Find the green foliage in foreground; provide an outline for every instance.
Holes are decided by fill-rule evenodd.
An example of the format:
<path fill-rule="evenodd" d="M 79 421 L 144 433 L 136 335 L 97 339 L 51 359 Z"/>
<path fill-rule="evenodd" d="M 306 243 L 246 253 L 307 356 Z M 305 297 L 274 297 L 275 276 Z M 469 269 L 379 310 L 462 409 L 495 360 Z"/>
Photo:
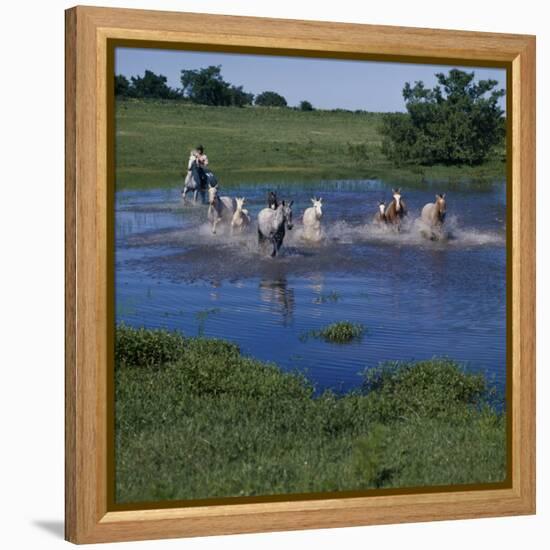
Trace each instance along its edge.
<path fill-rule="evenodd" d="M 311 384 L 300 375 L 282 372 L 275 366 L 242 356 L 235 345 L 222 341 L 180 337 L 164 331 L 145 331 L 122 327 L 123 338 L 117 337 L 116 392 L 116 499 L 120 502 L 349 490 L 501 481 L 505 474 L 505 416 L 486 405 L 487 388 L 483 377 L 465 374 L 455 362 L 442 360 L 387 365 L 366 376 L 364 390 L 338 396 L 330 391 L 315 397 Z M 159 365 L 159 349 L 168 342 L 170 350 L 167 361 Z"/>
<path fill-rule="evenodd" d="M 204 144 L 212 169 L 223 187 L 245 183 L 316 182 L 320 180 L 390 178 L 398 185 L 426 185 L 432 178 L 444 182 L 448 189 L 472 180 L 490 182 L 504 178 L 506 164 L 496 158 L 480 166 L 398 166 L 382 154 L 381 114 L 364 112 L 314 110 L 310 111 L 284 108 L 203 106 L 181 101 L 140 100 L 130 99 L 116 102 L 116 189 L 176 187 L 182 185 L 182 174 L 186 169 L 190 151 L 199 143 Z"/>
<path fill-rule="evenodd" d="M 316 330 L 312 330 L 304 335 L 304 339 L 310 336 L 316 338 L 324 340 L 325 342 L 342 344 L 351 342 L 355 340 L 360 340 L 364 334 L 365 330 L 364 326 L 360 324 L 347 321 L 339 321 Z"/>

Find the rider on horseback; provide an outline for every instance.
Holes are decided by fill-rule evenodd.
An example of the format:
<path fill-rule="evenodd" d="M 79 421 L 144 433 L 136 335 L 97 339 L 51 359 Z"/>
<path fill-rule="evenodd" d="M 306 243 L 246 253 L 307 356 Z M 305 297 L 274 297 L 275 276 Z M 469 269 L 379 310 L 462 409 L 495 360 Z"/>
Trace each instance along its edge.
<path fill-rule="evenodd" d="M 208 158 L 206 154 L 204 154 L 204 148 L 202 145 L 198 145 L 191 153 L 189 158 L 188 165 L 188 172 L 192 171 L 193 163 L 196 163 L 196 165 L 200 179 L 202 189 L 205 188 L 207 184 L 207 177 L 204 169 L 208 166 Z"/>

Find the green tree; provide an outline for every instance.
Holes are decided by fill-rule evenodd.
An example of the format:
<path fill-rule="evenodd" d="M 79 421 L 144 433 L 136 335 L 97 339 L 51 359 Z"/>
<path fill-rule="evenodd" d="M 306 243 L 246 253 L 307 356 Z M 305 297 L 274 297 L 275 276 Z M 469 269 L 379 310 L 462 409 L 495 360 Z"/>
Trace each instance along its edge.
<path fill-rule="evenodd" d="M 174 99 L 181 95 L 178 91 L 171 88 L 167 85 L 167 77 L 162 75 L 158 75 L 149 70 L 146 70 L 143 77 L 137 76 L 131 76 L 130 96 L 141 98 Z"/>
<path fill-rule="evenodd" d="M 264 91 L 257 96 L 255 100 L 255 104 L 260 106 L 279 107 L 286 107 L 287 103 L 286 99 L 281 95 L 275 92 L 271 91 Z"/>
<path fill-rule="evenodd" d="M 242 86 L 230 86 L 231 100 L 231 105 L 241 107 L 248 105 L 252 105 L 254 98 L 254 94 L 245 92 Z"/>
<path fill-rule="evenodd" d="M 382 151 L 389 159 L 398 163 L 409 163 L 430 165 L 439 163 L 451 165 L 470 164 L 479 164 L 485 160 L 496 145 L 501 144 L 505 134 L 504 112 L 499 105 L 499 100 L 505 93 L 504 89 L 496 90 L 498 82 L 494 80 L 481 80 L 474 83 L 474 73 L 452 69 L 448 75 L 436 73 L 438 84 L 432 89 L 426 87 L 422 81 L 416 82 L 413 87 L 407 82 L 402 90 L 408 113 L 393 113 L 384 116 L 381 131 L 384 136 Z"/>
<path fill-rule="evenodd" d="M 213 106 L 242 106 L 252 104 L 254 96 L 250 93 L 244 92 L 242 86 L 233 86 L 224 80 L 221 74 L 221 65 L 217 65 L 195 70 L 181 70 L 181 80 L 184 96 L 194 103 Z"/>
<path fill-rule="evenodd" d="M 305 100 L 302 100 L 299 105 L 299 109 L 302 111 L 313 111 L 314 109 L 313 105 L 309 101 Z"/>
<path fill-rule="evenodd" d="M 130 90 L 130 83 L 128 79 L 123 75 L 115 75 L 115 96 L 122 97 L 128 97 Z"/>

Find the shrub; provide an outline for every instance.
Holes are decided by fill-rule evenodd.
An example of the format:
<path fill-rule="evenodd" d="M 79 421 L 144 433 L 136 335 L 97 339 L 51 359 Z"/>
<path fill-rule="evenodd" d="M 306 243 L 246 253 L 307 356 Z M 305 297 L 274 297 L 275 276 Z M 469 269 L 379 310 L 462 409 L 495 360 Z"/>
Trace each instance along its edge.
<path fill-rule="evenodd" d="M 347 142 L 347 148 L 346 153 L 351 159 L 353 161 L 358 163 L 364 161 L 369 160 L 369 156 L 367 144 L 363 142 L 364 143 L 353 143 Z"/>
<path fill-rule="evenodd" d="M 173 366 L 189 391 L 196 395 L 206 395 L 215 396 L 233 394 L 241 397 L 286 398 L 306 397 L 312 394 L 312 387 L 303 376 L 283 372 L 275 365 L 261 362 L 241 355 L 237 345 L 221 340 L 196 338 L 189 341 L 185 352 Z"/>
<path fill-rule="evenodd" d="M 447 76 L 441 73 L 436 74 L 438 84 L 432 89 L 425 87 L 421 81 L 412 86 L 407 82 L 403 89 L 403 96 L 406 103 L 407 113 L 391 113 L 384 116 L 380 132 L 385 136 L 382 147 L 383 154 L 390 160 L 396 163 L 407 163 L 431 165 L 436 164 L 459 165 L 464 164 L 473 165 L 483 163 L 495 146 L 503 143 L 505 132 L 504 112 L 499 106 L 498 101 L 504 94 L 505 90 L 495 90 L 497 82 L 493 80 L 481 80 L 475 83 L 473 73 L 452 69 Z"/>
<path fill-rule="evenodd" d="M 415 363 L 387 362 L 376 368 L 364 372 L 363 393 L 369 397 L 369 409 L 374 420 L 381 422 L 385 422 L 412 417 L 438 417 L 458 413 L 465 414 L 473 407 L 479 407 L 488 402 L 491 393 L 488 389 L 483 374 L 466 374 L 459 364 L 449 359 L 434 359 Z"/>
<path fill-rule="evenodd" d="M 255 103 L 256 105 L 270 107 L 286 107 L 287 103 L 286 99 L 281 95 L 275 92 L 271 91 L 265 91 L 256 96 Z"/>
<path fill-rule="evenodd" d="M 313 111 L 314 109 L 313 105 L 309 101 L 305 100 L 302 100 L 299 105 L 299 109 L 302 111 Z"/>
<path fill-rule="evenodd" d="M 164 330 L 151 330 L 142 328 L 138 329 L 121 324 L 116 327 L 115 338 L 115 365 L 120 366 L 157 367 L 163 364 L 172 362 L 182 357 L 185 347 L 185 340 L 181 334 Z"/>

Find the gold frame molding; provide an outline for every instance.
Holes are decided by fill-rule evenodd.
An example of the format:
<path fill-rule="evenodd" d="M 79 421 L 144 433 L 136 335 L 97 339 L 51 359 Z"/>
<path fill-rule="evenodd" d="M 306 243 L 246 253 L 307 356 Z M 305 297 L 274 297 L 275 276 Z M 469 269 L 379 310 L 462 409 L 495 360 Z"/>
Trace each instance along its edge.
<path fill-rule="evenodd" d="M 305 21 L 88 7 L 77 7 L 66 10 L 66 436 L 65 539 L 75 543 L 89 543 L 436 520 L 529 514 L 535 513 L 535 218 L 519 216 L 523 202 L 531 201 L 535 193 L 535 40 L 533 36 Z M 368 59 L 503 67 L 507 69 L 508 161 L 508 327 L 509 421 L 509 478 L 506 483 L 489 487 L 421 490 L 406 493 L 377 491 L 364 496 L 322 496 L 223 503 L 195 506 L 163 506 L 126 510 L 113 507 L 109 442 L 113 437 L 111 402 L 112 383 L 109 367 L 112 361 L 112 237 L 113 155 L 109 153 L 113 138 L 109 101 L 113 84 L 108 78 L 114 44 L 155 47 L 357 59 Z M 210 33 L 192 31 L 207 26 Z"/>

